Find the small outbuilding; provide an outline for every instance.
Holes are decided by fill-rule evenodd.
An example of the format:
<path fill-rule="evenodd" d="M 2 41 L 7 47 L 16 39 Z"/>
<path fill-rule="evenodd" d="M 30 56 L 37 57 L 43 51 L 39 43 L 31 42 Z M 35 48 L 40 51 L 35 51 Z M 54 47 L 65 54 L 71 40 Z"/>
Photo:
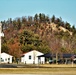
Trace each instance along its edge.
<path fill-rule="evenodd" d="M 1 63 L 12 63 L 12 58 L 13 56 L 8 54 L 4 52 L 2 53 L 1 54 Z"/>
<path fill-rule="evenodd" d="M 37 57 L 44 54 L 43 53 L 35 50 L 33 50 L 29 52 L 23 54 L 21 58 L 21 62 L 25 63 L 26 64 L 44 64 L 45 62 L 45 57 Z"/>
<path fill-rule="evenodd" d="M 58 54 L 58 61 L 57 59 L 58 63 L 62 63 L 63 65 L 63 63 L 67 64 L 72 63 L 72 60 L 75 64 L 76 62 L 76 54 L 71 54 L 68 53 L 64 54 L 60 55 L 62 54 Z M 47 61 L 46 59 L 46 62 L 51 63 L 56 63 L 56 54 L 47 53 L 38 57 L 44 57 L 48 59 Z"/>

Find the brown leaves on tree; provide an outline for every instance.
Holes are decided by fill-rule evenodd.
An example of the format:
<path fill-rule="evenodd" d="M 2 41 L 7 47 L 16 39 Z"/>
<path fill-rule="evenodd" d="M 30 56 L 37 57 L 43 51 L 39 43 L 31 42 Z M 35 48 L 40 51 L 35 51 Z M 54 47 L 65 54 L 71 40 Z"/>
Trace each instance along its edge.
<path fill-rule="evenodd" d="M 19 43 L 13 43 L 15 44 L 11 44 L 9 45 L 10 51 L 9 49 L 9 54 L 13 55 L 15 57 L 19 58 L 21 56 L 22 52 L 20 48 L 20 47 Z"/>

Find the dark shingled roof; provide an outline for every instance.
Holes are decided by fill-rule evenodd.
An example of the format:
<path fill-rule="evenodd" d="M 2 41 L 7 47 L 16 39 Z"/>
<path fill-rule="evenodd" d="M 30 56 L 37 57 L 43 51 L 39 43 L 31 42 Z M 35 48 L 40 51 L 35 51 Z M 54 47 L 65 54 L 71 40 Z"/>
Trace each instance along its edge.
<path fill-rule="evenodd" d="M 56 57 L 56 54 L 47 53 L 45 54 L 37 57 L 46 57 L 47 58 Z M 66 53 L 68 54 L 62 54 L 63 58 L 70 58 L 74 56 L 75 58 L 76 56 L 75 54 L 70 54 Z M 59 53 L 58 56 L 60 56 Z"/>
<path fill-rule="evenodd" d="M 70 58 L 75 55 L 73 54 L 63 54 L 63 58 Z"/>
<path fill-rule="evenodd" d="M 47 53 L 46 54 L 38 56 L 39 57 L 47 57 L 48 58 L 57 56 L 55 54 Z"/>

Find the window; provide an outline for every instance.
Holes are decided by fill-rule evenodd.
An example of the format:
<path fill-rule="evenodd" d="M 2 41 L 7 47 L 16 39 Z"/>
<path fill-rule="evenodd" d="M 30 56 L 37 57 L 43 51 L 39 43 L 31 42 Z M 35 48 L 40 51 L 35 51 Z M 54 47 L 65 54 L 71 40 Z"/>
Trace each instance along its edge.
<path fill-rule="evenodd" d="M 4 61 L 1 57 L 1 62 L 5 62 Z"/>
<path fill-rule="evenodd" d="M 7 59 L 10 60 L 10 58 Z"/>
<path fill-rule="evenodd" d="M 29 59 L 31 59 L 31 55 L 29 55 Z"/>
<path fill-rule="evenodd" d="M 7 61 L 7 58 L 5 58 L 5 61 Z"/>

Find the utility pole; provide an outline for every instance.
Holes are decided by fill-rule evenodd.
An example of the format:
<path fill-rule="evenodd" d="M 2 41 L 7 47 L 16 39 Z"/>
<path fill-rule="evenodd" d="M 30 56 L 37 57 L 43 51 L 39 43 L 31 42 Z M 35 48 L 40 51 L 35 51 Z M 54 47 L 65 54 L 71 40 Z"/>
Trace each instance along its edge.
<path fill-rule="evenodd" d="M 0 65 L 1 63 L 1 37 L 5 35 L 4 34 L 2 31 L 2 24 L 0 22 Z"/>

